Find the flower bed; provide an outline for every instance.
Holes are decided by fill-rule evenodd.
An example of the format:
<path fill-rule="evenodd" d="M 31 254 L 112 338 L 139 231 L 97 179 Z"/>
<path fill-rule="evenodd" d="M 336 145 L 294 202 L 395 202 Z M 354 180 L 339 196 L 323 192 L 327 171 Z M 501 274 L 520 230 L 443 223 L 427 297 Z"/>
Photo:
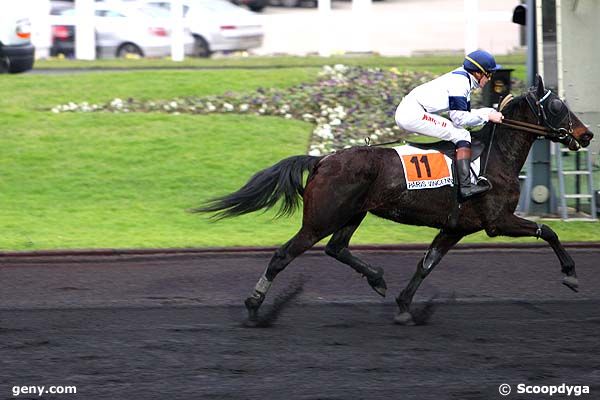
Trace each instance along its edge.
<path fill-rule="evenodd" d="M 188 113 L 193 114 L 234 113 L 278 116 L 303 120 L 315 124 L 308 152 L 312 155 L 319 155 L 358 144 L 363 144 L 367 136 L 373 143 L 399 140 L 406 137 L 406 133 L 396 126 L 394 119 L 395 109 L 403 97 L 415 87 L 434 78 L 434 74 L 418 72 L 400 72 L 395 67 L 387 70 L 354 66 L 336 65 L 323 68 L 316 83 L 304 84 L 287 89 L 259 89 L 253 93 L 247 94 L 227 93 L 223 95 L 202 97 L 190 97 L 156 101 L 139 101 L 131 98 L 126 100 L 115 99 L 105 104 L 72 103 L 56 106 L 51 110 L 56 113 L 65 112 L 162 112 L 175 114 Z M 481 93 L 475 93 L 471 101 L 474 108 L 481 106 Z"/>

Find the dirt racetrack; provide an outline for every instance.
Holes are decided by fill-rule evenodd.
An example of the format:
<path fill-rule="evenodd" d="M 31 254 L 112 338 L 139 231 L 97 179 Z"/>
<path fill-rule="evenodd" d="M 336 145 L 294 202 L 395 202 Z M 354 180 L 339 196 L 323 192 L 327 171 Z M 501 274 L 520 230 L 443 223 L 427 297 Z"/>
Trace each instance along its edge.
<path fill-rule="evenodd" d="M 357 253 L 367 261 L 385 268 L 389 297 L 381 299 L 371 290 L 365 280 L 345 266 L 315 251 L 296 260 L 277 280 L 264 307 L 302 275 L 306 280 L 301 294 L 288 305 L 271 328 L 244 328 L 245 311 L 241 304 L 269 260 L 270 253 L 216 254 L 147 254 L 28 257 L 0 256 L 0 399 L 417 399 L 542 399 L 575 398 L 557 394 L 516 394 L 517 385 L 587 385 L 591 391 L 576 398 L 600 399 L 600 301 L 599 248 L 570 248 L 578 269 L 581 291 L 575 294 L 560 284 L 560 268 L 550 248 L 538 248 L 453 250 L 425 282 L 415 300 L 422 302 L 436 295 L 437 310 L 427 325 L 411 327 L 393 325 L 394 298 L 411 276 L 422 251 L 365 251 Z M 77 394 L 13 397 L 12 386 L 77 386 Z M 513 393 L 503 398 L 497 391 L 501 383 L 511 384 Z"/>

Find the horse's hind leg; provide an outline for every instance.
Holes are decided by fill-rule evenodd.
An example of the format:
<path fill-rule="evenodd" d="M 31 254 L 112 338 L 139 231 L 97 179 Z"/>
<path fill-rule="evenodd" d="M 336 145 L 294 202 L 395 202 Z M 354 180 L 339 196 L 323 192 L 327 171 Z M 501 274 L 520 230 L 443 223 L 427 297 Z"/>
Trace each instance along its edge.
<path fill-rule="evenodd" d="M 524 219 L 511 214 L 494 222 L 493 225 L 486 227 L 486 233 L 492 237 L 500 235 L 515 237 L 536 237 L 545 240 L 553 249 L 561 264 L 562 272 L 566 275 L 563 278 L 563 284 L 572 290 L 578 292 L 578 281 L 575 269 L 575 265 L 574 261 L 564 248 L 561 243 L 556 233 L 548 226 Z"/>
<path fill-rule="evenodd" d="M 457 243 L 461 240 L 464 234 L 454 233 L 447 233 L 442 230 L 438 233 L 425 255 L 420 261 L 416 271 L 405 289 L 399 295 L 396 299 L 397 304 L 399 308 L 398 312 L 395 318 L 395 323 L 405 325 L 410 324 L 414 324 L 413 316 L 410 312 L 410 306 L 417 290 L 423 281 L 440 261 L 447 252 Z"/>
<path fill-rule="evenodd" d="M 245 305 L 248 311 L 250 320 L 255 320 L 258 315 L 258 310 L 263 302 L 267 293 L 270 288 L 273 281 L 279 272 L 280 272 L 292 261 L 301 254 L 310 248 L 322 238 L 302 228 L 293 238 L 277 250 L 270 261 L 268 266 L 256 285 L 251 295 L 245 301 Z"/>
<path fill-rule="evenodd" d="M 341 262 L 348 265 L 356 271 L 366 277 L 369 284 L 377 293 L 384 297 L 386 292 L 387 287 L 383 277 L 384 270 L 380 267 L 374 267 L 366 263 L 353 255 L 348 248 L 349 242 L 352 236 L 364 218 L 367 212 L 356 215 L 344 226 L 333 234 L 325 249 L 326 253 Z"/>

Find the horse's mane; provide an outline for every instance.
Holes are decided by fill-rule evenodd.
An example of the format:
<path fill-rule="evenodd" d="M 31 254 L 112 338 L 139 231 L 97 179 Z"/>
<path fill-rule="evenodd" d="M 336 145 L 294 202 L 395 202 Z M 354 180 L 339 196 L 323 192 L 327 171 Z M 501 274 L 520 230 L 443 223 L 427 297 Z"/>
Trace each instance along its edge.
<path fill-rule="evenodd" d="M 492 131 L 494 124 L 488 121 L 480 130 L 472 132 L 471 133 L 472 138 L 480 141 L 488 145 L 490 141 Z M 525 100 L 525 95 L 521 95 L 513 98 L 510 102 L 508 102 L 502 110 L 503 116 L 511 118 L 515 112 L 518 108 L 521 102 Z"/>

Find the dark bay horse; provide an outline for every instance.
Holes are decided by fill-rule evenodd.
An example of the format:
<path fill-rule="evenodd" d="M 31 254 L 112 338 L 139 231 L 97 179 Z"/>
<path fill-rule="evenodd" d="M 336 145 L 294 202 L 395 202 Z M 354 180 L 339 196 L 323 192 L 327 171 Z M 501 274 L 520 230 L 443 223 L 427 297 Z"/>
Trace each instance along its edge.
<path fill-rule="evenodd" d="M 473 135 L 473 140 L 482 142 L 490 151 L 483 151 L 482 165 L 486 165 L 486 175 L 494 188 L 482 196 L 459 203 L 456 186 L 446 186 L 434 189 L 408 190 L 400 158 L 394 149 L 381 147 L 355 147 L 324 156 L 293 156 L 257 173 L 239 191 L 213 200 L 195 212 L 218 212 L 217 217 L 230 217 L 273 207 L 283 197 L 280 213 L 291 214 L 303 199 L 303 221 L 300 230 L 286 243 L 277 250 L 245 303 L 250 320 L 257 320 L 259 309 L 275 277 L 293 260 L 325 237 L 332 235 L 324 252 L 366 276 L 369 285 L 379 294 L 385 296 L 386 288 L 382 268 L 369 265 L 352 254 L 348 248 L 350 239 L 368 212 L 399 223 L 434 227 L 440 230 L 418 265 L 415 273 L 407 286 L 396 299 L 399 308 L 394 321 L 399 324 L 414 324 L 410 308 L 413 297 L 421 283 L 447 252 L 465 236 L 483 230 L 490 236 L 537 237 L 547 241 L 558 257 L 564 274 L 563 283 L 576 292 L 578 287 L 574 261 L 568 254 L 551 228 L 514 215 L 520 194 L 519 173 L 536 138 L 540 136 L 567 145 L 572 151 L 589 145 L 593 135 L 559 97 L 545 89 L 541 78 L 537 77 L 536 85 L 527 93 L 514 99 L 502 110 L 506 123 L 495 126 L 489 123 Z M 307 183 L 303 185 L 303 172 L 308 172 Z"/>

